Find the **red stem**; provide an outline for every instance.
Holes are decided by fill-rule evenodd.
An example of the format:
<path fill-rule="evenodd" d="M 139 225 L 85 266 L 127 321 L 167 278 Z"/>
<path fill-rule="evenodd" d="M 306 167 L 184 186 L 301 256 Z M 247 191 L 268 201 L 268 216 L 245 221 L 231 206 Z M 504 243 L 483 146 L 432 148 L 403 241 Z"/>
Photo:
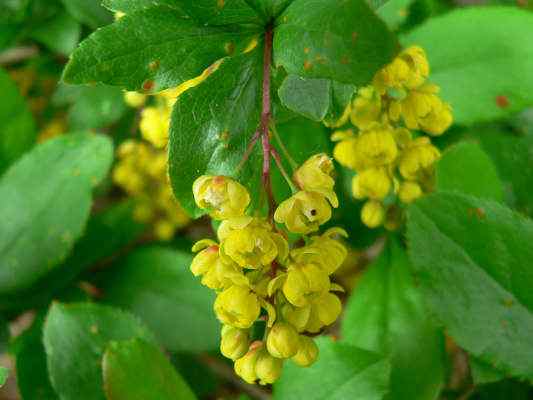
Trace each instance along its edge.
<path fill-rule="evenodd" d="M 268 208 L 269 218 L 272 219 L 276 206 L 273 194 L 270 175 L 271 165 L 271 148 L 269 134 L 269 125 L 271 117 L 271 72 L 272 60 L 273 38 L 273 28 L 269 27 L 266 32 L 265 36 L 264 57 L 262 105 L 262 109 L 260 130 L 262 137 L 263 159 L 262 181 L 268 198 Z"/>

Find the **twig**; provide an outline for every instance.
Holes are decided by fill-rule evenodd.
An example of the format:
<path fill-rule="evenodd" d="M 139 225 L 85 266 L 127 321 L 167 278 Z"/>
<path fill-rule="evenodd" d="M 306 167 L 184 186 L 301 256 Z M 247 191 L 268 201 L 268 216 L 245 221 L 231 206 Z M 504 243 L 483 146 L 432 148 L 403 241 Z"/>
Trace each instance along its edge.
<path fill-rule="evenodd" d="M 290 154 L 288 150 L 282 141 L 280 136 L 275 125 L 276 124 L 271 124 L 271 128 L 273 135 L 277 142 L 284 156 L 288 161 L 290 165 L 293 170 L 297 169 L 298 165 L 291 155 Z"/>
<path fill-rule="evenodd" d="M 291 178 L 285 169 L 283 165 L 280 157 L 278 152 L 277 152 L 275 148 L 271 148 L 271 154 L 275 161 L 282 175 L 290 187 L 293 194 L 297 192 L 298 190 L 293 182 Z"/>
<path fill-rule="evenodd" d="M 205 355 L 200 357 L 200 361 L 213 371 L 216 374 L 220 376 L 251 396 L 256 399 L 263 400 L 270 400 L 271 396 L 269 392 L 257 386 L 248 384 L 237 377 L 231 367 L 218 359 Z"/>
<path fill-rule="evenodd" d="M 270 175 L 271 163 L 271 148 L 269 134 L 269 127 L 271 116 L 271 71 L 272 59 L 273 37 L 273 29 L 271 25 L 267 30 L 265 35 L 264 58 L 263 80 L 262 107 L 261 122 L 260 131 L 262 136 L 263 158 L 263 163 L 262 180 L 268 200 L 269 217 L 272 221 L 276 206 L 273 194 Z"/>
<path fill-rule="evenodd" d="M 12 48 L 0 53 L 0 65 L 14 64 L 28 59 L 32 58 L 40 52 L 36 46 L 28 46 L 26 47 L 18 47 Z"/>
<path fill-rule="evenodd" d="M 240 171 L 247 161 L 251 155 L 254 148 L 257 142 L 261 136 L 261 132 L 259 130 L 255 132 L 255 133 L 247 147 L 247 148 L 239 164 L 236 169 L 237 172 Z"/>

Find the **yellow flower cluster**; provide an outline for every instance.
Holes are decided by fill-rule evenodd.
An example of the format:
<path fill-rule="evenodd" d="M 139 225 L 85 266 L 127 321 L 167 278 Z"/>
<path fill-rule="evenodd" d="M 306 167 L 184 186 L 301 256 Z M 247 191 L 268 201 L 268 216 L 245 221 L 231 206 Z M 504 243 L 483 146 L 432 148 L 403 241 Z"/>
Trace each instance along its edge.
<path fill-rule="evenodd" d="M 395 203 L 397 197 L 401 203 L 411 203 L 424 193 L 432 190 L 434 173 L 434 164 L 440 157 L 440 153 L 425 133 L 434 136 L 444 133 L 452 123 L 453 119 L 450 105 L 442 101 L 438 96 L 439 88 L 427 81 L 429 74 L 429 66 L 424 50 L 415 46 L 405 50 L 390 64 L 386 66 L 376 74 L 371 85 L 359 89 L 356 99 L 349 107 L 351 113 L 346 113 L 357 130 L 350 129 L 334 132 L 332 140 L 337 142 L 334 151 L 334 157 L 341 165 L 357 171 L 352 183 L 353 196 L 357 199 L 368 199 L 362 208 L 361 219 L 368 226 L 374 228 L 383 224 L 391 230 L 397 227 L 401 216 Z M 413 130 L 419 131 L 415 136 Z"/>
<path fill-rule="evenodd" d="M 335 322 L 341 312 L 341 300 L 333 293 L 343 289 L 330 281 L 330 275 L 336 271 L 346 258 L 347 250 L 336 238 L 347 234 L 341 228 L 332 228 L 323 233 L 303 237 L 292 249 L 287 240 L 287 232 L 280 230 L 266 219 L 246 215 L 250 202 L 250 196 L 246 188 L 230 178 L 222 176 L 201 176 L 194 182 L 193 191 L 196 204 L 209 213 L 211 217 L 221 222 L 217 231 L 218 242 L 206 238 L 195 244 L 193 251 L 197 253 L 191 264 L 192 274 L 201 277 L 202 284 L 218 292 L 213 309 L 223 325 L 220 348 L 223 355 L 234 361 L 235 372 L 248 383 L 271 384 L 279 378 L 285 360 L 290 359 L 298 365 L 305 367 L 314 363 L 318 356 L 318 348 L 310 335 Z M 307 160 L 294 174 L 294 179 L 301 190 L 280 205 L 275 212 L 275 221 L 284 224 L 288 232 L 305 235 L 315 232 L 331 218 L 331 206 L 337 206 L 338 201 L 334 191 L 333 168 L 332 160 L 322 153 Z M 252 328 L 257 321 L 266 321 L 264 337 L 254 337 Z"/>
<path fill-rule="evenodd" d="M 154 235 L 161 240 L 170 240 L 174 235 L 176 230 L 184 226 L 189 222 L 189 218 L 174 198 L 167 174 L 167 154 L 165 150 L 156 148 L 148 143 L 135 140 L 127 140 L 118 147 L 117 154 L 118 161 L 113 171 L 113 181 L 135 200 L 134 219 L 140 222 L 153 224 Z"/>

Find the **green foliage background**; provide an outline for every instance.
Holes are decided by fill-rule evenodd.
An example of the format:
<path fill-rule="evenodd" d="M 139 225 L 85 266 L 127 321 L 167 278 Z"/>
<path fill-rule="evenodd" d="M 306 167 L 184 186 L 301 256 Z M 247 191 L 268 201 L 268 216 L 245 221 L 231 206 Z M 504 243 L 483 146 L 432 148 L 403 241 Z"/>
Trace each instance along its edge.
<path fill-rule="evenodd" d="M 526 1 L 492 0 L 479 7 L 446 0 L 196 0 L 107 0 L 103 2 L 76 0 L 2 0 L 0 4 L 0 349 L 0 398 L 33 400 L 202 399 L 359 399 L 363 400 L 530 399 L 533 395 L 533 267 L 533 6 Z M 231 175 L 250 187 L 255 205 L 261 204 L 261 155 L 256 152 L 236 175 L 235 170 L 260 120 L 264 33 L 268 26 L 274 26 L 272 102 L 279 133 L 298 163 L 318 152 L 330 152 L 329 130 L 320 122 L 337 120 L 359 86 L 367 84 L 378 69 L 390 61 L 402 46 L 420 45 L 427 51 L 432 78 L 454 110 L 455 125 L 436 142 L 444 155 L 437 168 L 436 190 L 409 207 L 406 228 L 396 234 L 364 228 L 349 188 L 350 172 L 338 166 L 337 186 L 341 203 L 331 222 L 350 231 L 351 266 L 336 279 L 348 287 L 343 318 L 319 340 L 320 360 L 307 370 L 287 364 L 282 379 L 271 388 L 257 388 L 240 383 L 218 353 L 218 324 L 212 312 L 213 297 L 189 272 L 191 242 L 212 232 L 207 220 L 199 218 L 165 244 L 157 241 L 143 224 L 133 221 L 132 204 L 112 183 L 108 175 L 115 162 L 114 149 L 137 131 L 138 115 L 123 102 L 123 90 L 154 93 L 194 78 L 221 58 L 224 63 L 201 84 L 182 95 L 173 110 L 169 150 L 170 177 L 175 195 L 191 216 L 202 217 L 192 198 L 191 186 L 196 177 L 205 173 Z M 40 143 L 38 132 L 57 118 L 65 122 L 67 134 Z M 284 199 L 289 194 L 278 171 L 273 174 L 275 199 Z M 251 51 L 243 52 L 254 39 L 259 43 Z M 127 13 L 114 22 L 113 12 Z"/>

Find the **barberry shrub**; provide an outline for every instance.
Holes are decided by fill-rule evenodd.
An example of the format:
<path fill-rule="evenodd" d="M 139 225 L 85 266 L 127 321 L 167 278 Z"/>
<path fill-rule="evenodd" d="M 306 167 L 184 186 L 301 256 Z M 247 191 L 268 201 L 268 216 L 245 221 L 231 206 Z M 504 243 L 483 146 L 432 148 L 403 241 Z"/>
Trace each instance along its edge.
<path fill-rule="evenodd" d="M 5 398 L 83 400 L 258 399 L 362 400 L 527 399 L 533 397 L 533 247 L 533 13 L 527 1 L 467 7 L 444 0 L 107 0 L 10 0 L 0 4 L 0 218 L 0 353 L 0 387 L 6 383 Z"/>

